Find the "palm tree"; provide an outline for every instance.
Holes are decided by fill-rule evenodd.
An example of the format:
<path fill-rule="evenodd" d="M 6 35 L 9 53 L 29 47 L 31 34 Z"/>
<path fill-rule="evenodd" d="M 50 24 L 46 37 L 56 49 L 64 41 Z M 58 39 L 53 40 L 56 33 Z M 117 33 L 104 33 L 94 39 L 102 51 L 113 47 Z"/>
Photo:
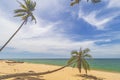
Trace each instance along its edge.
<path fill-rule="evenodd" d="M 87 70 L 90 70 L 90 67 L 87 61 L 86 58 L 91 58 L 92 56 L 90 54 L 87 53 L 91 50 L 87 48 L 83 50 L 80 48 L 80 51 L 73 51 L 71 53 L 72 56 L 71 59 L 68 61 L 68 64 L 73 63 L 74 66 L 73 67 L 75 67 L 76 65 L 80 73 L 81 73 L 81 69 L 83 67 L 87 75 Z M 74 62 L 74 63 L 73 62 Z"/>
<path fill-rule="evenodd" d="M 23 25 L 27 23 L 29 18 L 31 18 L 31 22 L 32 21 L 34 20 L 36 24 L 36 20 L 35 17 L 34 17 L 32 12 L 34 11 L 36 6 L 36 2 L 34 2 L 30 0 L 24 0 L 24 4 L 18 1 L 18 3 L 19 3 L 21 8 L 19 9 L 17 9 L 13 12 L 15 13 L 15 17 L 21 17 L 23 21 L 22 23 L 16 31 L 9 39 L 1 48 L 0 51 L 4 50 L 3 49 L 11 40 L 17 33 L 22 27 Z"/>
<path fill-rule="evenodd" d="M 73 0 L 75 1 L 72 0 L 71 4 L 70 5 L 72 6 L 76 4 L 80 4 L 78 3 L 82 0 Z M 97 3 L 101 1 L 102 0 L 91 0 L 92 3 Z M 86 1 L 88 2 L 89 0 Z"/>
<path fill-rule="evenodd" d="M 14 77 L 19 76 L 32 76 L 43 75 L 52 73 L 63 69 L 73 64 L 77 65 L 80 72 L 81 72 L 81 67 L 82 65 L 85 70 L 87 74 L 87 70 L 90 69 L 89 66 L 89 65 L 86 60 L 85 58 L 88 57 L 88 58 L 92 56 L 88 54 L 87 54 L 90 50 L 87 48 L 83 50 L 82 51 L 81 48 L 79 52 L 75 51 L 73 51 L 71 52 L 72 56 L 69 60 L 67 64 L 66 65 L 54 70 L 43 72 L 33 73 L 27 72 L 29 73 L 20 73 L 12 74 L 4 75 L 0 76 L 0 79 L 5 79 Z"/>

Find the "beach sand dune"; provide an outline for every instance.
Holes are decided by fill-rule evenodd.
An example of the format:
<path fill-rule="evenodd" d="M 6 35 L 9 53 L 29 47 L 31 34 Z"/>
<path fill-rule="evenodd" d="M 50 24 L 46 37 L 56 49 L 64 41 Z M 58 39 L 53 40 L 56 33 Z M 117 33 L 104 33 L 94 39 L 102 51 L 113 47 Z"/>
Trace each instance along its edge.
<path fill-rule="evenodd" d="M 85 75 L 84 71 L 83 69 L 81 75 L 76 68 L 68 67 L 66 68 L 65 68 L 62 70 L 49 74 L 37 76 L 30 76 L 16 77 L 8 79 L 3 79 L 6 80 L 120 80 L 120 73 L 109 72 L 94 70 L 89 71 L 88 74 L 89 75 Z M 40 64 L 24 63 L 6 63 L 6 61 L 1 60 L 0 63 L 0 75 L 3 75 L 16 73 L 31 72 L 43 72 L 52 70 L 62 67 L 60 66 L 56 66 L 50 65 Z"/>

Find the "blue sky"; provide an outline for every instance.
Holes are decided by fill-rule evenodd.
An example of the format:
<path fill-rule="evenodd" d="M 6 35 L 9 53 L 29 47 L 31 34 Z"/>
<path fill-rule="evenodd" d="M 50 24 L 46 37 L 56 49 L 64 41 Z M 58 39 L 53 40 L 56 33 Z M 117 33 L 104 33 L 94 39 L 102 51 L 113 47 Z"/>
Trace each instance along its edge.
<path fill-rule="evenodd" d="M 91 2 L 87 3 L 85 0 L 81 1 L 81 3 L 72 7 L 70 5 L 70 0 L 49 0 L 51 1 L 45 0 L 33 0 L 37 2 L 36 10 L 35 10 L 34 14 L 37 20 L 37 24 L 32 23 L 34 22 L 29 22 L 28 24 L 24 25 L 22 29 L 20 31 L 14 38 L 0 54 L 0 58 L 66 58 L 70 57 L 70 52 L 73 50 L 79 50 L 80 47 L 85 48 L 90 48 L 91 50 L 90 54 L 95 58 L 120 58 L 120 26 L 119 28 L 120 20 L 120 9 L 119 0 L 101 0 L 103 1 L 97 4 L 91 4 Z M 12 17 L 14 16 L 13 10 L 19 8 L 19 6 L 16 0 L 10 0 L 9 2 L 5 0 L 1 0 L 0 3 L 0 37 L 1 35 L 0 42 L 0 48 L 16 30 L 22 22 L 19 18 Z"/>

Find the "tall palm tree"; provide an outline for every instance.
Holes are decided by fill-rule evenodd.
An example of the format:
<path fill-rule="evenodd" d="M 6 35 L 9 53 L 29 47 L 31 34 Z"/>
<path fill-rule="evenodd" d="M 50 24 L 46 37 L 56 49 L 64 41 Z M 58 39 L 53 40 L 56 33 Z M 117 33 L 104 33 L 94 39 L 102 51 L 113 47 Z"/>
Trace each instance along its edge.
<path fill-rule="evenodd" d="M 70 5 L 72 6 L 76 4 L 80 4 L 78 3 L 82 0 L 73 0 L 75 1 L 72 0 L 71 4 Z M 91 0 L 92 3 L 97 3 L 101 1 L 102 0 Z M 89 0 L 86 1 L 88 2 Z"/>
<path fill-rule="evenodd" d="M 23 25 L 27 23 L 29 18 L 31 18 L 31 22 L 32 21 L 34 20 L 36 24 L 36 20 L 35 17 L 34 17 L 32 12 L 34 11 L 36 6 L 36 2 L 34 2 L 30 0 L 24 0 L 24 4 L 18 1 L 18 3 L 19 3 L 21 8 L 19 9 L 14 10 L 15 16 L 16 17 L 21 17 L 23 21 L 22 23 L 16 31 L 9 39 L 1 48 L 0 51 L 4 50 L 3 49 L 11 40 L 17 33 L 22 27 Z"/>
<path fill-rule="evenodd" d="M 73 63 L 74 67 L 77 66 L 78 69 L 81 74 L 81 69 L 83 67 L 87 75 L 87 70 L 90 70 L 90 67 L 86 59 L 86 58 L 91 58 L 92 56 L 90 54 L 87 53 L 91 50 L 87 48 L 83 50 L 80 48 L 80 51 L 72 51 L 71 54 L 72 55 L 71 59 L 68 61 L 68 64 Z M 74 63 L 73 63 L 74 62 Z"/>

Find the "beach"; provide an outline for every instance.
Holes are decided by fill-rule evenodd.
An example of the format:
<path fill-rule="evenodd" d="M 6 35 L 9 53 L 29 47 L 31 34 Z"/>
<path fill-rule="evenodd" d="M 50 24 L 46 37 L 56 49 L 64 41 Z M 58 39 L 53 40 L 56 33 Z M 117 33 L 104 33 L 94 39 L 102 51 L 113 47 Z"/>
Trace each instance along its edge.
<path fill-rule="evenodd" d="M 83 69 L 81 74 L 80 74 L 77 69 L 78 68 L 67 67 L 63 69 L 56 72 L 44 75 L 36 76 L 32 76 L 24 77 L 26 76 L 21 77 L 17 77 L 6 79 L 3 80 L 120 80 L 120 73 L 110 72 L 96 70 L 92 70 L 88 71 L 88 76 L 84 75 L 85 74 Z M 40 64 L 26 63 L 27 62 L 21 63 L 18 62 L 14 63 L 9 63 L 5 60 L 1 60 L 0 63 L 0 75 L 4 75 L 8 74 L 19 73 L 34 72 L 34 73 L 41 72 L 49 71 L 60 68 L 62 66 L 48 65 L 44 64 Z"/>

